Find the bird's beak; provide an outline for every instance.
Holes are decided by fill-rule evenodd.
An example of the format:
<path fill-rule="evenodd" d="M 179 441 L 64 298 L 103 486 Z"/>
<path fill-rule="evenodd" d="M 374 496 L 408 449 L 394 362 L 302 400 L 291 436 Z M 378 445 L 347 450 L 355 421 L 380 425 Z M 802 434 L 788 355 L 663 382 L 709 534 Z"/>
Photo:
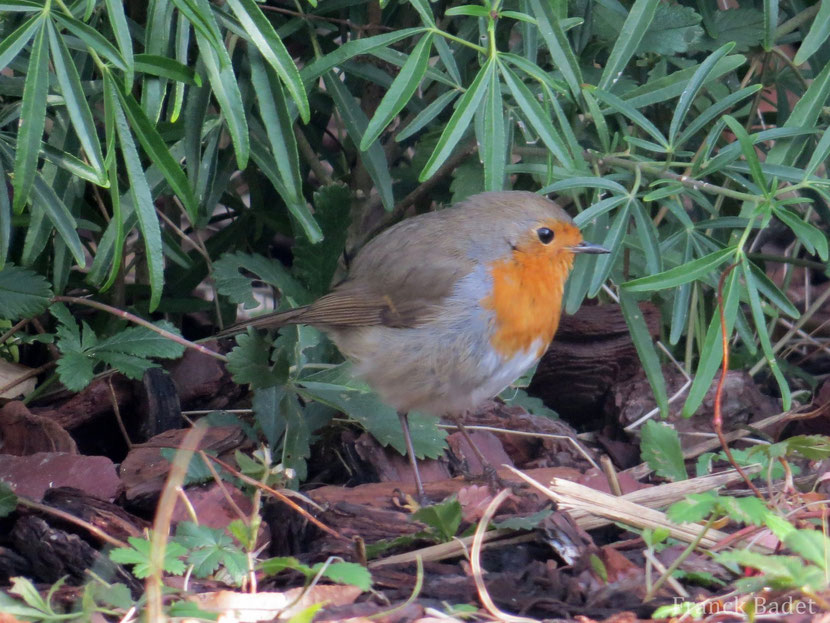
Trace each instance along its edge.
<path fill-rule="evenodd" d="M 581 241 L 578 245 L 568 247 L 571 252 L 575 253 L 604 254 L 610 253 L 610 251 L 603 246 L 585 241 Z"/>

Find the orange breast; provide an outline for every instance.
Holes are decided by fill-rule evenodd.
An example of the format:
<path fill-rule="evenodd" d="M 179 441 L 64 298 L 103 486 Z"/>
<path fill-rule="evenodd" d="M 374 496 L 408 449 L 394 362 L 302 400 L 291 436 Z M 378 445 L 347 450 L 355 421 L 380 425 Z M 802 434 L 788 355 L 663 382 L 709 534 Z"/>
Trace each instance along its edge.
<path fill-rule="evenodd" d="M 573 263 L 573 255 L 569 253 L 546 254 L 514 251 L 509 258 L 492 263 L 490 270 L 493 287 L 492 293 L 480 301 L 484 307 L 494 312 L 494 331 L 490 339 L 491 345 L 502 356 L 508 358 L 522 351 L 527 351 L 538 341 L 538 357 L 542 354 L 554 336 L 559 323 L 564 285 Z"/>

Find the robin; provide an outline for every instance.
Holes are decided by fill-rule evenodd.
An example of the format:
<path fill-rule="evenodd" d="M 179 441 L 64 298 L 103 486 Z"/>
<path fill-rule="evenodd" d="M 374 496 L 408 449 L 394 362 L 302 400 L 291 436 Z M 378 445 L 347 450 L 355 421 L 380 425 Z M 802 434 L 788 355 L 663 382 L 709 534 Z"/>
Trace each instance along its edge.
<path fill-rule="evenodd" d="M 425 497 L 406 417 L 411 410 L 455 419 L 460 431 L 470 440 L 458 417 L 498 394 L 539 360 L 557 331 L 565 282 L 577 253 L 608 253 L 608 249 L 584 241 L 569 215 L 557 204 L 530 191 L 487 192 L 470 197 L 454 207 L 405 219 L 371 240 L 355 257 L 347 278 L 310 305 L 258 317 L 229 330 L 235 333 L 240 326 L 273 327 L 291 324 L 308 324 L 325 331 L 385 403 L 397 409 L 419 497 Z"/>

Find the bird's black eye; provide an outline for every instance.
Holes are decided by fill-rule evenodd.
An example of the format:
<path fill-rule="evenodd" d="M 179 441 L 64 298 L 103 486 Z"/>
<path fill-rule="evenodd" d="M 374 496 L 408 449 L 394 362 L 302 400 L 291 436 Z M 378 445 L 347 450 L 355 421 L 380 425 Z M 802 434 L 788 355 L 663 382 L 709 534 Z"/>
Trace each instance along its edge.
<path fill-rule="evenodd" d="M 538 229 L 537 228 L 536 232 L 540 241 L 546 245 L 553 241 L 554 237 L 554 233 L 550 228 L 542 227 Z"/>

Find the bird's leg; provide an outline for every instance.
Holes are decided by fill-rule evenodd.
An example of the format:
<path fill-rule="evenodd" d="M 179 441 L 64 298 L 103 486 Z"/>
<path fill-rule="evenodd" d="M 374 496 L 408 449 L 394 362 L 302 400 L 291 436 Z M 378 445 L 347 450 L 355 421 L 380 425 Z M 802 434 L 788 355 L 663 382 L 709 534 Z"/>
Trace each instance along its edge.
<path fill-rule="evenodd" d="M 408 456 L 415 480 L 418 500 L 422 505 L 427 499 L 419 471 L 416 457 L 408 423 L 408 413 L 404 412 L 398 412 L 399 419 L 404 436 Z"/>

